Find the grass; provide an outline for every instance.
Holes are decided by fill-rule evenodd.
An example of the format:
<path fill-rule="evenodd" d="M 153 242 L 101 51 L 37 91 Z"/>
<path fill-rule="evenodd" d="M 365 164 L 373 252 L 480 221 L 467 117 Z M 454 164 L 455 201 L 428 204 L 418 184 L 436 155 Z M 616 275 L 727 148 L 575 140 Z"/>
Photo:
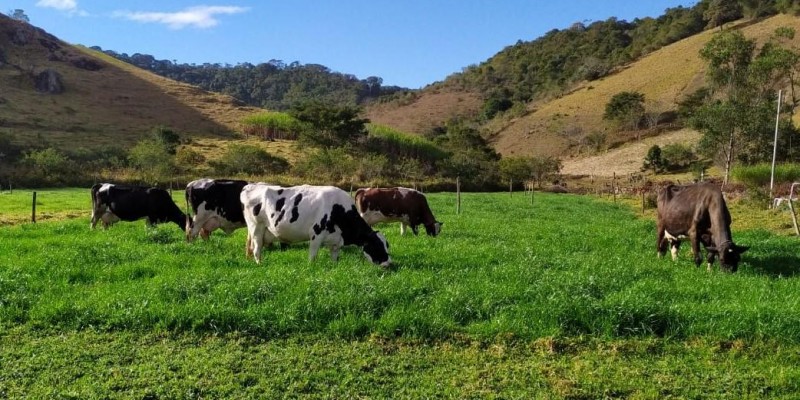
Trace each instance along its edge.
<path fill-rule="evenodd" d="M 244 231 L 228 236 L 216 233 L 209 242 L 184 243 L 182 232 L 169 224 L 147 231 L 143 222 L 117 224 L 107 231 L 87 229 L 88 216 L 36 224 L 19 224 L 0 228 L 0 364 L 0 392 L 15 398 L 26 392 L 42 397 L 247 397 L 250 393 L 352 397 L 537 397 L 543 398 L 790 397 L 798 390 L 798 356 L 800 348 L 799 260 L 796 238 L 776 235 L 760 229 L 734 230 L 735 241 L 752 246 L 736 275 L 695 269 L 685 248 L 678 263 L 655 258 L 655 231 L 652 219 L 640 219 L 629 207 L 572 195 L 537 194 L 533 206 L 524 195 L 464 193 L 461 215 L 455 215 L 454 194 L 436 192 L 428 197 L 438 220 L 446 222 L 441 237 L 400 237 L 398 225 L 380 226 L 388 238 L 396 268 L 387 271 L 369 264 L 356 249 L 347 249 L 335 264 L 323 250 L 315 263 L 308 263 L 305 244 L 267 253 L 261 267 L 243 257 Z M 74 190 L 75 198 L 83 198 L 87 190 Z"/>

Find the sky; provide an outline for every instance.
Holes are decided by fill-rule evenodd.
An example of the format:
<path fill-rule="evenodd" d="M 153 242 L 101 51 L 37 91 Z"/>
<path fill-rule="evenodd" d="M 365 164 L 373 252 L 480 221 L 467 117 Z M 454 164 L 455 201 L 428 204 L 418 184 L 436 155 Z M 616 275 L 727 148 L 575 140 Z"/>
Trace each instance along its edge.
<path fill-rule="evenodd" d="M 140 53 L 180 63 L 258 64 L 274 60 L 324 65 L 333 71 L 354 75 L 361 80 L 375 75 L 383 79 L 383 84 L 418 89 L 461 71 L 467 66 L 483 62 L 504 48 L 517 42 L 534 40 L 552 29 L 565 29 L 576 22 L 589 23 L 614 17 L 621 20 L 661 16 L 667 8 L 694 6 L 698 0 L 281 0 L 160 0 L 12 0 L 5 1 L 4 14 L 21 8 L 29 18 L 31 23 L 69 43 L 94 46 L 130 55 Z"/>

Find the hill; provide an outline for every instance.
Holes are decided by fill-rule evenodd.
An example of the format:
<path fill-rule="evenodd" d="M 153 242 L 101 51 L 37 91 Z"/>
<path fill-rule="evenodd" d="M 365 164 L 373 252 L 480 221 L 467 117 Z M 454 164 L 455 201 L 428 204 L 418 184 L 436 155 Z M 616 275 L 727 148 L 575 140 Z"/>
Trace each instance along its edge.
<path fill-rule="evenodd" d="M 698 53 L 716 30 L 707 30 L 654 51 L 633 62 L 621 66 L 604 77 L 595 80 L 578 82 L 563 94 L 529 102 L 522 111 L 500 115 L 482 124 L 482 129 L 492 145 L 502 156 L 557 156 L 565 160 L 565 171 L 573 171 L 572 165 L 586 155 L 581 144 L 589 134 L 604 135 L 606 148 L 625 147 L 625 151 L 612 150 L 603 165 L 619 170 L 626 169 L 625 165 L 640 165 L 647 149 L 641 146 L 622 146 L 626 143 L 636 143 L 638 135 L 659 135 L 647 142 L 653 144 L 670 143 L 673 137 L 662 130 L 632 132 L 615 130 L 602 119 L 605 106 L 613 95 L 622 91 L 637 91 L 644 94 L 647 108 L 664 112 L 675 111 L 678 102 L 705 83 L 705 64 Z M 446 81 L 427 88 L 416 94 L 414 100 L 371 108 L 368 115 L 374 121 L 400 127 L 411 132 L 424 133 L 425 127 L 441 124 L 455 116 L 475 116 L 481 111 L 484 96 L 477 91 L 463 88 L 459 89 L 452 82 Z M 778 27 L 788 26 L 800 31 L 800 17 L 780 14 L 761 20 L 741 20 L 728 25 L 725 29 L 741 29 L 746 36 L 761 44 L 770 37 Z M 595 161 L 603 158 L 603 154 L 590 154 Z M 792 45 L 800 47 L 800 37 L 795 37 Z M 455 110 L 450 114 L 435 110 Z M 626 154 L 632 159 L 621 159 L 621 154 Z M 574 166 L 576 174 L 582 169 L 578 166 Z"/>
<path fill-rule="evenodd" d="M 102 53 L 83 47 L 70 45 L 34 26 L 0 15 L 0 86 L 3 90 L 0 94 L 0 133 L 11 135 L 15 144 L 37 147 L 46 145 L 64 149 L 83 147 L 90 149 L 110 146 L 128 147 L 146 135 L 156 126 L 170 127 L 184 137 L 217 139 L 231 138 L 242 118 L 260 110 L 244 105 L 232 97 L 202 90 L 196 87 L 167 79 L 115 59 Z M 37 90 L 37 79 L 49 80 L 53 87 Z"/>

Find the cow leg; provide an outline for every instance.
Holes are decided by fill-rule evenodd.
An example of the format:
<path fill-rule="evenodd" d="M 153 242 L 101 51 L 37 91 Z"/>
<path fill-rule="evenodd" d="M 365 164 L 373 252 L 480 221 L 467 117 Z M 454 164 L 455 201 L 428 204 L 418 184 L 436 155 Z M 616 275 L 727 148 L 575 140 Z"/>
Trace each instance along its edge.
<path fill-rule="evenodd" d="M 262 252 L 264 247 L 269 247 L 276 239 L 268 230 L 264 229 L 265 230 L 258 230 L 252 235 L 252 239 L 250 241 L 252 245 L 252 254 L 256 262 L 260 265 Z"/>
<path fill-rule="evenodd" d="M 418 234 L 418 225 L 411 225 L 411 228 L 414 235 L 417 236 Z"/>
<path fill-rule="evenodd" d="M 309 245 L 309 261 L 313 261 L 316 257 L 319 251 L 319 250 L 323 243 L 323 237 L 320 235 L 313 235 Z M 333 249 L 331 249 L 331 253 L 333 257 Z M 337 255 L 338 257 L 338 250 Z"/>
<path fill-rule="evenodd" d="M 338 261 L 339 252 L 340 250 L 340 246 L 336 245 L 331 245 L 329 247 L 331 258 L 334 261 Z"/>
<path fill-rule="evenodd" d="M 666 250 L 667 244 L 665 240 L 665 228 L 659 224 L 658 228 L 657 237 L 657 253 L 659 258 L 661 258 L 666 254 Z"/>
<path fill-rule="evenodd" d="M 695 264 L 695 265 L 699 267 L 702 261 L 702 257 L 700 251 L 699 244 L 700 246 L 700 238 L 697 234 L 696 230 L 693 227 L 689 232 L 689 236 L 691 244 L 692 252 Z"/>
<path fill-rule="evenodd" d="M 681 243 L 681 241 L 677 240 L 673 241 L 670 241 L 670 247 L 672 259 L 673 261 L 677 261 L 679 250 Z"/>
<path fill-rule="evenodd" d="M 707 271 L 710 272 L 712 271 L 712 267 L 715 257 L 716 254 L 713 252 L 707 251 Z"/>

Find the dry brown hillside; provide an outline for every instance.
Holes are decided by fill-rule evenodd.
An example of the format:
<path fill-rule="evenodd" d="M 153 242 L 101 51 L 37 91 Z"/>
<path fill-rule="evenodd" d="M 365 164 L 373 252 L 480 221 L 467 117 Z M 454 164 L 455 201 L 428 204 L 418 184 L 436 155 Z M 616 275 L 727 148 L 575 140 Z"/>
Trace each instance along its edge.
<path fill-rule="evenodd" d="M 501 155 L 541 155 L 562 157 L 570 168 L 582 158 L 567 157 L 577 152 L 581 138 L 592 133 L 601 132 L 607 135 L 606 143 L 619 147 L 621 143 L 632 142 L 631 146 L 623 145 L 622 150 L 610 151 L 610 160 L 596 165 L 611 168 L 614 161 L 621 163 L 617 168 L 630 170 L 630 165 L 640 164 L 645 153 L 639 154 L 640 146 L 635 146 L 635 134 L 628 132 L 618 132 L 608 126 L 602 119 L 605 106 L 613 95 L 622 91 L 637 91 L 645 94 L 648 110 L 675 111 L 677 102 L 704 84 L 705 77 L 704 64 L 698 53 L 715 31 L 706 31 L 663 48 L 619 69 L 616 73 L 595 81 L 582 83 L 562 97 L 531 103 L 526 116 L 508 120 L 495 120 L 486 126 L 491 142 Z M 442 123 L 454 115 L 475 115 L 481 106 L 479 98 L 473 94 L 455 92 L 430 86 L 423 90 L 413 99 L 401 104 L 391 103 L 369 109 L 369 118 L 376 122 L 414 133 L 422 133 L 425 127 Z M 754 38 L 761 44 L 779 27 L 790 26 L 800 32 L 800 18 L 786 15 L 778 15 L 761 21 L 740 22 L 725 28 L 741 29 L 747 38 Z M 647 141 L 655 144 L 675 140 L 684 141 L 686 132 L 675 135 L 666 133 Z M 595 155 L 590 160 L 598 163 L 604 155 Z M 621 158 L 623 153 L 636 158 L 630 160 Z M 800 34 L 795 39 L 795 45 L 800 46 Z M 576 170 L 585 170 L 576 166 Z"/>
<path fill-rule="evenodd" d="M 613 95 L 622 91 L 637 91 L 643 93 L 649 106 L 663 110 L 674 110 L 677 102 L 704 83 L 705 76 L 704 63 L 699 56 L 699 51 L 712 36 L 714 31 L 707 31 L 658 50 L 627 66 L 617 73 L 596 81 L 585 83 L 567 95 L 547 102 L 533 104 L 529 114 L 513 121 L 495 132 L 493 143 L 502 155 L 553 155 L 562 156 L 569 153 L 570 144 L 575 142 L 582 135 L 597 132 L 606 132 L 609 142 L 631 141 L 630 133 L 619 134 L 608 128 L 602 119 L 605 106 Z M 786 15 L 778 15 L 757 23 L 741 23 L 731 28 L 742 30 L 746 37 L 762 42 L 771 36 L 777 27 L 790 26 L 800 31 L 800 18 Z M 568 140 L 566 132 L 572 133 L 573 137 Z M 800 36 L 794 43 L 800 46 Z"/>
<path fill-rule="evenodd" d="M 12 134 L 17 142 L 29 144 L 46 142 L 56 148 L 98 147 L 112 144 L 125 147 L 132 144 L 157 126 L 165 126 L 173 129 L 183 136 L 214 138 L 230 137 L 231 133 L 238 130 L 238 121 L 259 109 L 243 106 L 231 97 L 206 91 L 152 74 L 89 49 L 68 44 L 38 28 L 0 15 L 0 47 L 3 56 L 0 60 L 0 132 Z M 63 93 L 58 94 L 36 91 L 37 76 L 49 70 L 56 73 L 63 83 Z"/>
<path fill-rule="evenodd" d="M 366 116 L 374 123 L 389 126 L 404 132 L 421 134 L 433 127 L 439 126 L 455 116 L 461 116 L 471 118 L 475 116 L 482 105 L 482 100 L 478 94 L 440 86 L 431 86 L 416 95 L 412 95 L 408 98 L 383 104 L 375 104 L 366 108 Z"/>

